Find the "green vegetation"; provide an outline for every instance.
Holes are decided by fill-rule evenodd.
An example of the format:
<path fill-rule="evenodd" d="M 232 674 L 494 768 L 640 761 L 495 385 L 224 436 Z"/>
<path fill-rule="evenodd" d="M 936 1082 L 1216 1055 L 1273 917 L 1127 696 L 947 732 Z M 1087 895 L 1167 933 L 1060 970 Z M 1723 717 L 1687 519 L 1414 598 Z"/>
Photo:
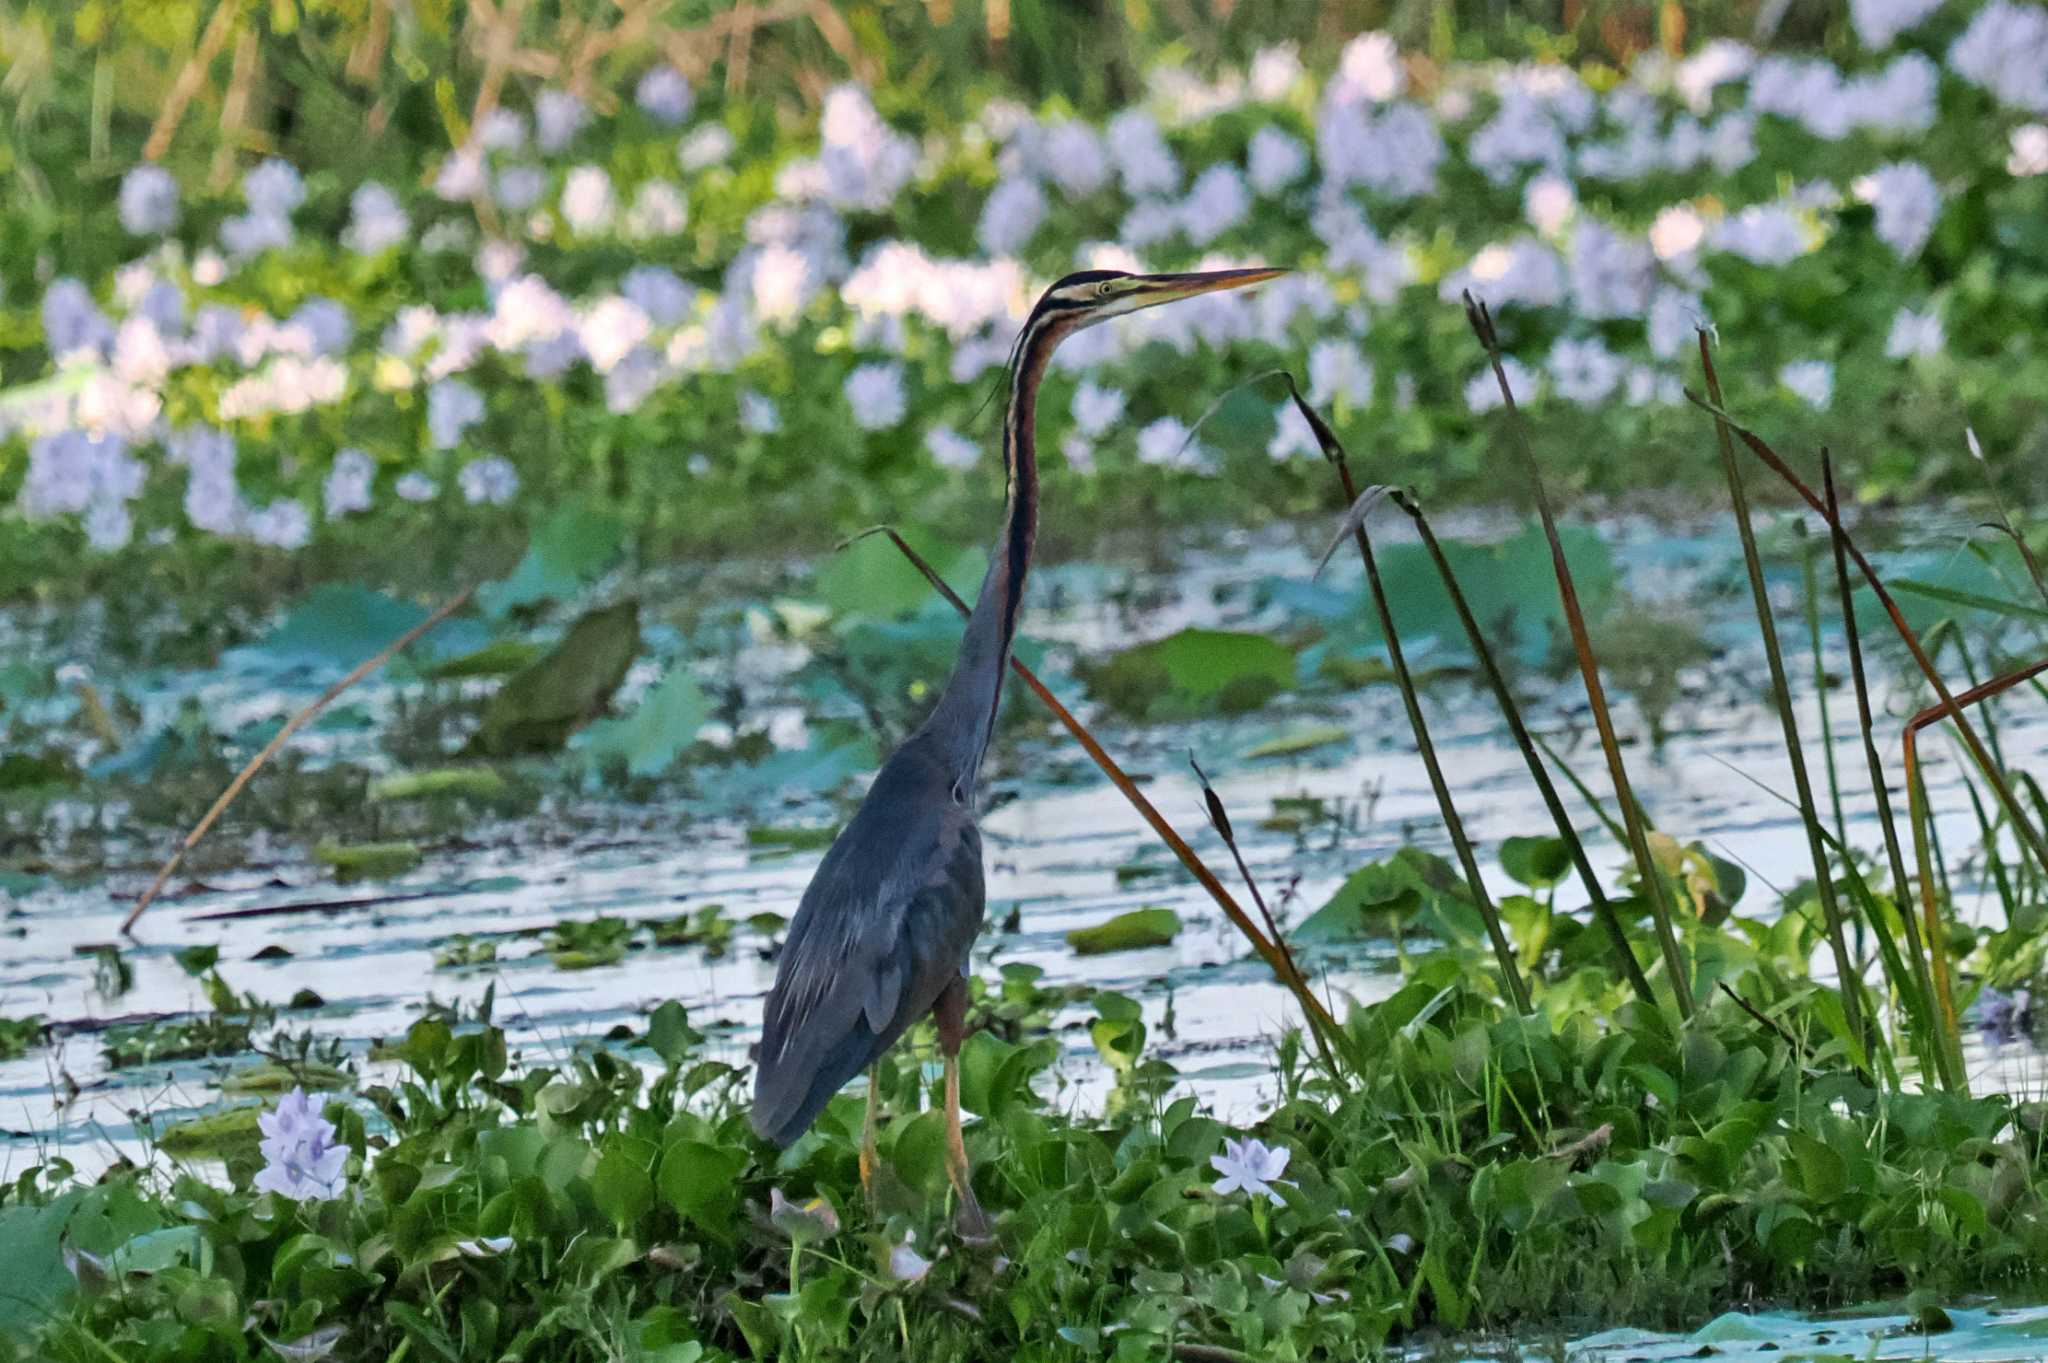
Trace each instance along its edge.
<path fill-rule="evenodd" d="M 1136 999 L 1046 984 L 1035 966 L 976 979 L 962 1078 L 978 1197 L 997 1222 L 993 1244 L 960 1237 L 949 1224 L 926 1026 L 880 1073 L 886 1112 L 876 1206 L 864 1203 L 856 1168 L 863 1095 L 848 1092 L 787 1152 L 762 1146 L 745 1122 L 747 1075 L 673 1003 L 566 1056 L 517 1054 L 488 1019 L 428 1018 L 376 1055 L 404 1072 L 351 1079 L 298 1047 L 250 1085 L 319 1087 L 340 1147 L 331 1190 L 281 1193 L 248 1104 L 165 1127 L 159 1146 L 223 1160 L 227 1180 L 142 1168 L 84 1187 L 61 1161 L 28 1170 L 0 1193 L 0 1338 L 24 1356 L 71 1359 L 257 1358 L 274 1346 L 351 1358 L 764 1359 L 1351 1360 L 1427 1327 L 1561 1332 L 1619 1320 L 1671 1325 L 1755 1299 L 1819 1307 L 1912 1292 L 1922 1329 L 1941 1328 L 1940 1295 L 2037 1287 L 2048 1241 L 2048 1105 L 2009 1094 L 1973 1095 L 1958 1061 L 1965 1015 L 2010 1032 L 2025 1021 L 2000 995 L 2041 986 L 2048 882 L 2036 821 L 2048 816 L 2036 774 L 1997 756 L 1996 694 L 2038 681 L 2040 663 L 1983 679 L 1961 698 L 1985 759 L 1966 774 L 1981 822 L 1974 853 L 2003 918 L 1981 932 L 1959 919 L 1948 873 L 1965 849 L 1940 846 L 1915 793 L 1904 830 L 1882 819 L 1883 859 L 1844 846 L 1822 809 L 1859 777 L 1855 753 L 1836 753 L 1795 791 L 1816 874 L 1773 895 L 1683 831 L 1601 803 L 1571 767 L 1539 753 L 1509 687 L 1494 689 L 1550 804 L 1553 771 L 1635 855 L 1611 884 L 1595 877 L 1561 801 L 1554 831 L 1484 849 L 1519 889 L 1491 895 L 1461 844 L 1457 863 L 1414 846 L 1360 869 L 1285 938 L 1239 911 L 1232 919 L 1268 962 L 1363 942 L 1394 945 L 1402 976 L 1392 996 L 1335 1019 L 1311 1006 L 1271 1056 L 1277 1103 L 1250 1128 L 1232 1129 L 1180 1095 Z M 605 964 L 644 942 L 726 951 L 736 925 L 713 903 L 671 920 L 557 923 L 543 948 L 565 970 Z M 1560 645 L 1480 626 L 1458 568 L 1407 496 L 1399 497 L 1479 678 Z M 1813 608 L 1894 632 L 1914 656 L 1965 654 L 1959 632 L 1865 609 L 1848 576 L 1863 551 L 1839 529 L 1828 536 L 1836 577 L 1807 576 Z M 1098 1104 L 1056 1095 L 1055 1016 L 1078 1000 L 1110 1088 Z M 1557 573 L 1563 632 L 1604 723 L 1594 644 L 1576 628 L 1585 558 L 1562 538 L 1521 576 Z M 1181 915 L 1151 908 L 1076 933 L 1075 950 L 1170 941 Z M 222 981 L 214 948 L 180 954 L 223 1026 L 258 1007 Z M 1740 509 L 1742 456 L 1806 487 L 1759 436 L 1729 424 L 1729 469 Z M 1344 816 L 1316 800 L 1284 800 L 1273 815 L 1299 837 Z M 757 826 L 746 841 L 759 848 L 818 847 L 814 829 Z M 1391 652 L 1419 749 L 1431 749 L 1413 673 Z M 1393 554 L 1374 555 L 1365 517 L 1346 521 L 1381 593 Z M 1760 624 L 1780 698 L 1790 685 L 1766 608 Z M 1149 856 L 1117 870 L 1118 880 L 1158 880 L 1172 865 Z M 1868 711 L 1863 642 L 1850 633 L 1855 700 Z M 1236 853 L 1228 812 L 1204 779 L 1212 827 Z M 484 960 L 474 939 L 443 944 L 447 964 Z M 1994 600 L 2024 626 L 2033 608 L 2019 593 Z M 1335 477 L 1348 480 L 1342 446 L 1321 426 Z M 771 941 L 782 921 L 761 914 L 745 925 Z M 1378 635 L 1392 646 L 1405 627 L 1388 609 Z M 1863 582 L 1881 612 L 1890 595 L 1874 571 Z M 1569 912 L 1559 897 L 1581 887 L 1593 909 Z M 1464 796 L 1440 785 L 1447 823 Z"/>

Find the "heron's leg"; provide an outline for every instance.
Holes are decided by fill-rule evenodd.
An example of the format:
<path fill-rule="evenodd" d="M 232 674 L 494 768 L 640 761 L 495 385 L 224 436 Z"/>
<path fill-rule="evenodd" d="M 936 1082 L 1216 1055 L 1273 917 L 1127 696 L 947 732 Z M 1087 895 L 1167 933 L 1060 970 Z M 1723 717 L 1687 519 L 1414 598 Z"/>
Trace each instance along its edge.
<path fill-rule="evenodd" d="M 879 1059 L 869 1069 L 868 1093 L 861 1148 L 859 1154 L 859 1170 L 861 1182 L 871 1209 L 874 1203 L 875 1191 L 874 1178 L 878 1166 L 877 1143 L 879 1099 L 879 1076 L 880 1064 Z"/>
<path fill-rule="evenodd" d="M 960 1224 L 964 1233 L 972 1237 L 986 1236 L 990 1228 L 971 1186 L 970 1169 L 962 1132 L 959 1101 L 959 1052 L 964 1039 L 967 992 L 965 979 L 956 977 L 947 987 L 934 1008 L 944 1068 L 947 1172 L 960 1200 Z"/>

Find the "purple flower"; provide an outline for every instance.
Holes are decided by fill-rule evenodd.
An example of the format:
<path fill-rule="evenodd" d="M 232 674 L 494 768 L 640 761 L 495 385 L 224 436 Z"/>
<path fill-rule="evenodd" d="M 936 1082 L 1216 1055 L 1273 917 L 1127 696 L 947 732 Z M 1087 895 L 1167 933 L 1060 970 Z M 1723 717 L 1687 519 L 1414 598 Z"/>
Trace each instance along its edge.
<path fill-rule="evenodd" d="M 588 112 L 582 101 L 568 92 L 556 90 L 543 90 L 535 103 L 536 142 L 543 152 L 556 152 L 566 147 L 587 122 Z"/>
<path fill-rule="evenodd" d="M 1247 1138 L 1243 1141 L 1225 1140 L 1225 1154 L 1212 1156 L 1210 1163 L 1220 1176 L 1213 1188 L 1221 1196 L 1241 1189 L 1252 1197 L 1265 1196 L 1275 1205 L 1283 1205 L 1284 1199 L 1271 1185 L 1287 1186 L 1287 1181 L 1281 1178 L 1290 1160 L 1291 1151 L 1284 1147 L 1270 1147 L 1255 1138 Z"/>
<path fill-rule="evenodd" d="M 299 174 L 289 163 L 277 158 L 269 158 L 243 177 L 244 201 L 254 215 L 287 218 L 305 199 L 305 187 Z"/>
<path fill-rule="evenodd" d="M 338 452 L 323 485 L 323 502 L 326 516 L 331 519 L 369 508 L 376 469 L 374 462 L 364 450 L 351 447 Z"/>
<path fill-rule="evenodd" d="M 161 166 L 153 163 L 143 163 L 132 168 L 123 178 L 118 199 L 118 215 L 123 226 L 129 233 L 139 236 L 160 235 L 176 225 L 179 214 L 179 187 L 174 177 Z"/>
<path fill-rule="evenodd" d="M 247 514 L 246 531 L 257 543 L 290 551 L 302 548 L 311 538 L 311 517 L 304 505 L 294 499 L 280 498 L 261 509 Z"/>
<path fill-rule="evenodd" d="M 519 487 L 519 478 L 513 465 L 503 457 L 490 456 L 470 461 L 460 470 L 458 481 L 465 500 L 471 504 L 503 505 L 511 500 Z"/>
<path fill-rule="evenodd" d="M 353 323 L 346 308 L 337 301 L 322 297 L 311 298 L 293 314 L 289 324 L 304 327 L 312 338 L 315 351 L 320 354 L 331 355 L 345 350 L 353 336 Z"/>
<path fill-rule="evenodd" d="M 46 347 L 55 358 L 80 349 L 104 350 L 112 343 L 114 331 L 85 286 L 76 279 L 63 277 L 52 282 L 43 299 L 42 318 Z"/>
<path fill-rule="evenodd" d="M 695 291 L 667 268 L 654 265 L 643 265 L 630 270 L 621 281 L 620 292 L 627 300 L 636 305 L 656 327 L 672 326 L 684 319 L 694 302 Z"/>
<path fill-rule="evenodd" d="M 302 1088 L 297 1087 L 280 1099 L 275 1110 L 261 1115 L 258 1120 L 264 1139 L 259 1147 L 267 1162 L 255 1177 L 253 1187 L 296 1200 L 329 1200 L 340 1197 L 346 1184 L 342 1174 L 349 1149 L 334 1143 L 336 1128 L 318 1111 Z"/>
<path fill-rule="evenodd" d="M 638 106 L 658 122 L 670 126 L 679 125 L 686 119 L 693 104 L 692 91 L 686 78 L 675 67 L 663 65 L 653 68 L 643 75 L 636 88 L 635 99 Z"/>
<path fill-rule="evenodd" d="M 455 380 L 442 380 L 429 387 L 427 420 L 434 447 L 440 449 L 451 448 L 460 442 L 465 432 L 483 418 L 485 411 L 484 399 L 476 389 L 465 383 Z"/>
<path fill-rule="evenodd" d="M 405 241 L 411 230 L 410 220 L 392 191 L 379 182 L 366 182 L 355 190 L 351 198 L 351 224 L 342 237 L 345 246 L 359 254 L 375 254 Z"/>

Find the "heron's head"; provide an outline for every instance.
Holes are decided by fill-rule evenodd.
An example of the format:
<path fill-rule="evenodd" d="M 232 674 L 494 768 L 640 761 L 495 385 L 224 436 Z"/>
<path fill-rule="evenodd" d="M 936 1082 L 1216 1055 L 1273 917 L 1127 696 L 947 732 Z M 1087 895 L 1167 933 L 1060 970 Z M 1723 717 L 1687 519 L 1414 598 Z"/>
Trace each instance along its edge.
<path fill-rule="evenodd" d="M 1288 272 L 1277 268 L 1246 268 L 1204 272 L 1141 275 L 1109 270 L 1080 271 L 1066 276 L 1048 288 L 1035 310 L 1066 322 L 1066 329 L 1075 330 L 1143 309 L 1205 293 L 1251 286 Z"/>

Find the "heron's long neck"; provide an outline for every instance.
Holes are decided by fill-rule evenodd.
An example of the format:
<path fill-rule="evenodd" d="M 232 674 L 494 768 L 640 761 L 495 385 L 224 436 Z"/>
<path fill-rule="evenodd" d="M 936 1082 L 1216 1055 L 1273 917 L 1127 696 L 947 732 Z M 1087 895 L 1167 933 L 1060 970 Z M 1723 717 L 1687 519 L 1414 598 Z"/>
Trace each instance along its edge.
<path fill-rule="evenodd" d="M 925 727 L 939 743 L 950 768 L 971 792 L 990 739 L 1035 539 L 1038 499 L 1038 481 L 1035 454 L 1035 413 L 1037 390 L 1047 362 L 1065 327 L 1036 327 L 1024 338 L 1014 370 L 1003 434 L 1007 497 L 1002 530 L 966 628 L 954 671 Z"/>

